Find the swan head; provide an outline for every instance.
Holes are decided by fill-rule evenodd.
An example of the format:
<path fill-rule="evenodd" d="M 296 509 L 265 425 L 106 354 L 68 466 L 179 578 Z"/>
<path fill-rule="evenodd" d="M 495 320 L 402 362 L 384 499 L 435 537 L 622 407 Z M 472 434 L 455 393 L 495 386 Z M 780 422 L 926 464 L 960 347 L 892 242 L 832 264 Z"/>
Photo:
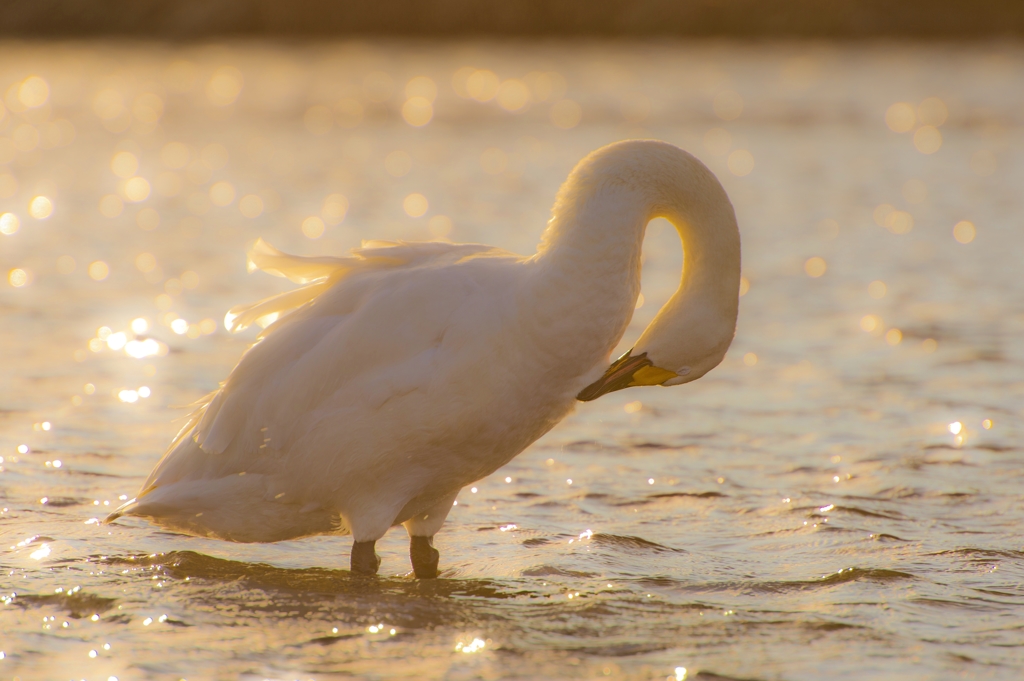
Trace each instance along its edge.
<path fill-rule="evenodd" d="M 668 386 L 684 384 L 702 377 L 722 361 L 731 343 L 735 328 L 735 315 L 730 325 L 727 320 L 708 321 L 709 325 L 676 334 L 666 333 L 664 326 L 672 326 L 671 320 L 664 324 L 658 324 L 658 318 L 651 324 L 632 349 L 614 361 L 601 377 L 578 393 L 577 398 L 581 401 L 591 401 L 607 393 L 630 387 L 659 385 Z"/>
<path fill-rule="evenodd" d="M 604 394 L 629 387 L 658 385 L 669 386 L 684 384 L 702 377 L 722 361 L 734 337 L 738 310 L 739 267 L 735 267 L 721 273 L 716 286 L 684 286 L 660 311 L 629 352 L 615 360 L 600 378 L 583 389 L 576 397 L 582 401 L 590 401 Z"/>

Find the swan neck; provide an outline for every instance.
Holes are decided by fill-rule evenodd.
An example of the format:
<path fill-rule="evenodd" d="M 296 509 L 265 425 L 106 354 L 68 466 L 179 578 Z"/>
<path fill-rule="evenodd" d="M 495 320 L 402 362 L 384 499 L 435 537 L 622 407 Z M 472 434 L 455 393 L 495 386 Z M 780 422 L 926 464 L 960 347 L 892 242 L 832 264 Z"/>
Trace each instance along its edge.
<path fill-rule="evenodd" d="M 740 272 L 740 240 L 734 210 L 719 181 L 699 160 L 673 146 L 656 142 L 626 142 L 602 148 L 579 163 L 560 190 L 551 221 L 542 238 L 537 257 L 573 301 L 591 313 L 616 317 L 611 338 L 600 339 L 609 352 L 618 343 L 630 320 L 640 290 L 640 258 L 645 228 L 651 219 L 662 216 L 674 224 L 683 243 L 684 263 L 679 289 L 663 307 L 636 344 L 638 349 L 645 344 L 686 343 L 711 346 L 723 355 L 735 330 Z M 700 323 L 703 336 L 696 339 L 688 328 Z"/>

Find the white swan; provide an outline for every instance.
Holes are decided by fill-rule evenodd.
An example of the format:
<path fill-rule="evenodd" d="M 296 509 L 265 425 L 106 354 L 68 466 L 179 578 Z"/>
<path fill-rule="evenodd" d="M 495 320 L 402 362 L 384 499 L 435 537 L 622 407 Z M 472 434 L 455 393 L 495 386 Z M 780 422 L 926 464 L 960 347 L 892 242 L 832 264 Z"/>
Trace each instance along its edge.
<path fill-rule="evenodd" d="M 740 241 L 733 208 L 717 178 L 697 159 L 672 145 L 654 141 L 626 141 L 603 147 L 580 161 L 561 188 L 536 255 L 527 258 L 488 246 L 439 243 L 369 243 L 343 258 L 286 256 L 260 240 L 249 254 L 249 271 L 257 268 L 306 286 L 228 313 L 234 331 L 256 322 L 270 323 L 219 389 L 203 401 L 136 495 L 112 514 L 141 516 L 180 532 L 243 542 L 269 542 L 323 533 L 353 535 L 352 570 L 375 574 L 380 564 L 373 545 L 392 526 L 404 524 L 411 538 L 411 557 L 417 577 L 436 577 L 438 553 L 431 545 L 461 488 L 496 471 L 560 421 L 580 401 L 634 385 L 675 385 L 698 379 L 721 361 L 735 333 L 740 273 Z M 685 253 L 681 284 L 632 349 L 608 368 L 608 357 L 628 326 L 639 293 L 641 246 L 647 222 L 662 215 L 678 227 Z"/>

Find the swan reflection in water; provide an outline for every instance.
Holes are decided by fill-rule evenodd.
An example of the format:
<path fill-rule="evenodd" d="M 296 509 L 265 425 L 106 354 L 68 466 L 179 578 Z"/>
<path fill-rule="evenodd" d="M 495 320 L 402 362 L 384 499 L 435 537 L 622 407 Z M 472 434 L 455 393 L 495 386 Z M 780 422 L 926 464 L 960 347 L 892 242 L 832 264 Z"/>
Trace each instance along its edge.
<path fill-rule="evenodd" d="M 439 556 L 432 543 L 461 489 L 499 469 L 564 418 L 576 404 L 628 386 L 679 385 L 701 377 L 721 362 L 735 333 L 740 277 L 740 240 L 733 207 L 719 181 L 699 160 L 674 146 L 656 141 L 625 141 L 595 150 L 576 166 L 560 190 L 536 255 L 526 257 L 479 244 L 369 242 L 348 257 L 302 257 L 287 255 L 259 240 L 249 254 L 249 268 L 288 278 L 302 287 L 231 311 L 225 321 L 235 332 L 257 322 L 266 327 L 218 390 L 204 399 L 136 495 L 107 518 L 136 515 L 182 533 L 242 542 L 271 542 L 319 534 L 353 535 L 351 567 L 355 573 L 376 574 L 380 564 L 374 545 L 390 527 L 403 523 L 410 536 L 410 557 L 417 578 L 436 578 Z M 641 246 L 648 221 L 665 217 L 678 229 L 686 253 L 680 285 L 629 352 L 608 366 L 609 356 L 625 332 L 640 292 Z"/>

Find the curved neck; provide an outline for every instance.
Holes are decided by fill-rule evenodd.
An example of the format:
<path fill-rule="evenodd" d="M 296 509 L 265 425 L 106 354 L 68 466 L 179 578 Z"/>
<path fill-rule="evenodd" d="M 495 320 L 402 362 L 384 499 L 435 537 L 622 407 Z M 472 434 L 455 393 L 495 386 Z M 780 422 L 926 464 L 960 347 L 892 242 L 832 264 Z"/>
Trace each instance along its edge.
<path fill-rule="evenodd" d="M 632 316 L 640 285 L 640 257 L 645 227 L 652 218 L 665 217 L 678 229 L 685 252 L 680 288 L 663 307 L 637 343 L 638 350 L 646 342 L 696 343 L 727 348 L 735 328 L 740 270 L 740 241 L 734 211 L 720 183 L 700 161 L 676 147 L 660 142 L 634 141 L 615 144 L 598 150 L 579 163 L 560 190 L 550 222 L 535 257 L 545 279 L 573 309 L 560 309 L 559 314 L 588 315 L 595 321 L 573 340 L 590 352 L 600 349 L 604 359 L 620 340 Z"/>

